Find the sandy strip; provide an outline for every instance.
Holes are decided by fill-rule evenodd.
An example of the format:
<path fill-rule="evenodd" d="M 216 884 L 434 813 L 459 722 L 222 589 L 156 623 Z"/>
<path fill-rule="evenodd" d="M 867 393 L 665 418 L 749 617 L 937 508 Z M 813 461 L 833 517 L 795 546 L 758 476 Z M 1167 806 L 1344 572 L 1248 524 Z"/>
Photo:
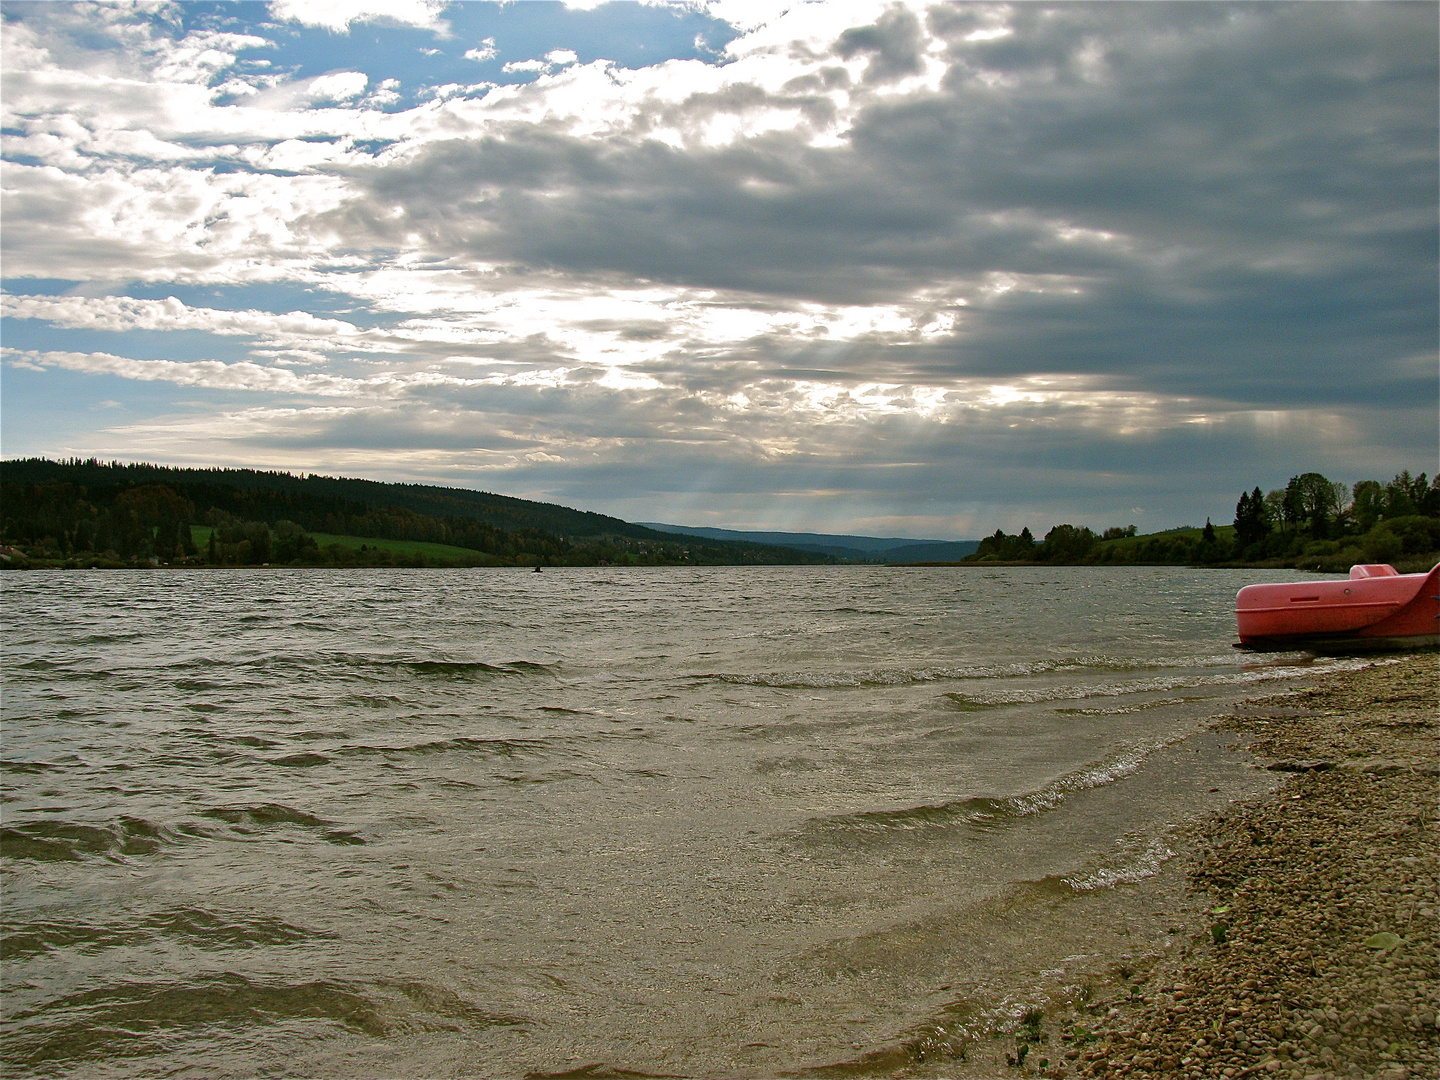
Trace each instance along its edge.
<path fill-rule="evenodd" d="M 1161 962 L 1122 999 L 1100 1003 L 1106 1018 L 1077 1039 L 1071 1030 L 1064 1063 L 1044 1073 L 1104 1077 L 1440 1078 L 1437 1031 L 1440 996 L 1437 959 L 1437 705 L 1437 657 L 1427 654 L 1328 677 L 1296 694 L 1249 701 L 1219 725 L 1242 736 L 1259 759 L 1292 776 L 1272 797 L 1230 808 L 1201 827 L 1190 879 L 1209 926 L 1187 949 Z"/>

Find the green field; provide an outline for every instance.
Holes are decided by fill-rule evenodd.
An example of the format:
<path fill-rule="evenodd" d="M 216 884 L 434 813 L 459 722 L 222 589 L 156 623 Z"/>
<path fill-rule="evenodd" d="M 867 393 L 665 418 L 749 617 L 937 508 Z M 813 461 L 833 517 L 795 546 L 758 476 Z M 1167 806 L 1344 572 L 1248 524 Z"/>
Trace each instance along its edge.
<path fill-rule="evenodd" d="M 361 537 L 313 532 L 309 534 L 322 549 L 332 544 L 354 549 L 383 550 L 395 553 L 416 553 L 430 559 L 489 564 L 500 562 L 492 556 L 472 549 L 437 543 Z"/>
<path fill-rule="evenodd" d="M 310 532 L 311 536 L 322 550 L 332 545 L 362 553 L 366 551 L 385 551 L 394 554 L 417 554 L 429 560 L 458 563 L 468 565 L 497 565 L 500 561 L 493 556 L 472 549 L 437 543 Z M 203 551 L 208 544 L 213 529 L 209 526 L 192 526 L 192 537 L 196 546 Z"/>

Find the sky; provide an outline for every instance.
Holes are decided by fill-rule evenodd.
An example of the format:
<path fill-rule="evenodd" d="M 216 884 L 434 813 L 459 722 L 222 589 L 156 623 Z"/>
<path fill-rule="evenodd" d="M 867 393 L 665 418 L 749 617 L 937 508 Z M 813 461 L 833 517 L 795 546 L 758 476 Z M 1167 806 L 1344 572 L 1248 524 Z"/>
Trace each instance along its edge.
<path fill-rule="evenodd" d="M 1345 482 L 1437 468 L 1440 362 L 1437 358 L 1437 5 L 1433 3 L 566 3 L 415 0 L 250 0 L 226 3 L 0 3 L 3 25 L 0 383 L 3 454 L 235 466 L 455 485 L 673 524 L 961 539 L 1062 523 L 1156 529 L 1232 519 L 1238 493 L 1312 470 Z"/>

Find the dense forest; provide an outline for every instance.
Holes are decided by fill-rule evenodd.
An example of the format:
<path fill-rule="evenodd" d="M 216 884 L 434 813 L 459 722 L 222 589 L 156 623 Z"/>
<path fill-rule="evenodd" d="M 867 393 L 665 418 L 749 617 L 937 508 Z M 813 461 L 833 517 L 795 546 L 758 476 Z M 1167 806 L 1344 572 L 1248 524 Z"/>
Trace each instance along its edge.
<path fill-rule="evenodd" d="M 83 460 L 22 459 L 0 463 L 0 559 L 10 566 L 276 565 L 624 565 L 825 563 L 835 559 L 784 547 L 666 534 L 599 514 L 470 490 L 246 470 L 188 469 Z M 410 546 L 321 543 L 314 534 L 412 542 Z"/>
<path fill-rule="evenodd" d="M 1440 557 L 1440 474 L 1433 480 L 1404 471 L 1386 483 L 1365 479 L 1349 487 L 1312 471 L 1292 478 L 1283 490 L 1241 492 L 1232 525 L 1215 526 L 1208 520 L 1203 528 L 1187 528 L 1140 536 L 1134 526 L 1108 528 L 1102 533 L 1068 524 L 1056 525 L 1038 542 L 1028 528 L 1013 536 L 1000 531 L 984 539 L 966 562 L 995 563 L 1233 565 L 1282 567 L 1343 572 L 1355 563 L 1390 562 L 1402 569 L 1429 569 Z"/>

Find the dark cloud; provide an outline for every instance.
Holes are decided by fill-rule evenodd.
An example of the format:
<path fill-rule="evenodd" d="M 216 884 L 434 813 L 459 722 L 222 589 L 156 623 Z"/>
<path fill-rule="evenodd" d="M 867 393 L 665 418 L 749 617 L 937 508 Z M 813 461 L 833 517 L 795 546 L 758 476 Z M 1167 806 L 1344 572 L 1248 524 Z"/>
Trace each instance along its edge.
<path fill-rule="evenodd" d="M 864 77 L 866 84 L 888 83 L 905 76 L 920 74 L 923 70 L 922 51 L 924 44 L 919 21 L 912 12 L 897 6 L 886 12 L 875 24 L 847 29 L 840 36 L 834 46 L 835 53 L 845 59 L 864 54 L 871 58 Z"/>
<path fill-rule="evenodd" d="M 235 153 L 280 146 L 268 120 L 325 133 L 331 152 L 218 180 L 208 159 L 142 169 L 126 154 L 169 107 L 136 77 L 111 92 L 82 77 L 64 100 L 12 70 L 8 84 L 39 100 L 55 133 L 86 117 L 107 124 L 72 162 L 50 135 L 24 143 L 30 156 L 8 166 L 6 252 L 12 275 L 64 264 L 74 279 L 274 278 L 357 298 L 356 323 L 386 328 L 371 344 L 396 351 L 371 362 L 311 335 L 297 344 L 364 386 L 338 408 L 306 408 L 300 391 L 272 416 L 240 411 L 217 421 L 215 436 L 305 467 L 328 461 L 506 490 L 649 519 L 702 508 L 738 524 L 944 520 L 943 536 L 1069 520 L 1100 526 L 1123 522 L 1132 504 L 1150 508 L 1143 526 L 1177 525 L 1197 505 L 1224 513 L 1241 490 L 1315 468 L 1348 481 L 1433 461 L 1437 399 L 1437 36 L 1433 4 L 1027 4 L 873 8 L 862 26 L 845 26 L 841 6 L 805 5 L 737 44 L 732 63 L 638 71 L 581 67 L 487 99 L 374 116 L 294 105 L 283 85 L 258 105 Z M 121 48 L 103 70 L 150 70 Z M 105 13 L 66 7 L 77 27 Z"/>
<path fill-rule="evenodd" d="M 380 243 L 420 233 L 435 256 L 484 260 L 601 282 L 645 281 L 718 290 L 736 302 L 916 305 L 922 291 L 971 299 L 960 330 L 941 344 L 868 342 L 844 356 L 830 350 L 824 369 L 856 377 L 1004 376 L 1035 371 L 1113 375 L 1125 384 L 1171 394 L 1206 393 L 1253 405 L 1415 398 L 1435 389 L 1393 372 L 1396 361 L 1433 353 L 1436 343 L 1436 36 L 1432 9 L 1424 5 L 1015 5 L 1011 36 L 966 42 L 977 23 L 968 9 L 934 9 L 928 26 L 948 39 L 943 89 L 876 98 L 861 111 L 843 146 L 811 147 L 804 132 L 770 133 L 720 149 L 678 150 L 635 131 L 610 138 L 574 137 L 543 125 L 513 125 L 500 134 L 433 144 L 410 162 L 360 173 L 367 194 L 335 228 Z M 920 70 L 920 23 L 899 9 L 837 38 L 838 56 L 869 55 L 866 81 L 888 81 Z M 742 109 L 799 100 L 743 86 L 689 108 Z M 810 370 L 790 341 L 750 346 L 775 370 Z M 1005 275 L 1020 279 L 1008 293 L 985 291 Z M 1356 386 L 1357 366 L 1372 376 Z"/>

